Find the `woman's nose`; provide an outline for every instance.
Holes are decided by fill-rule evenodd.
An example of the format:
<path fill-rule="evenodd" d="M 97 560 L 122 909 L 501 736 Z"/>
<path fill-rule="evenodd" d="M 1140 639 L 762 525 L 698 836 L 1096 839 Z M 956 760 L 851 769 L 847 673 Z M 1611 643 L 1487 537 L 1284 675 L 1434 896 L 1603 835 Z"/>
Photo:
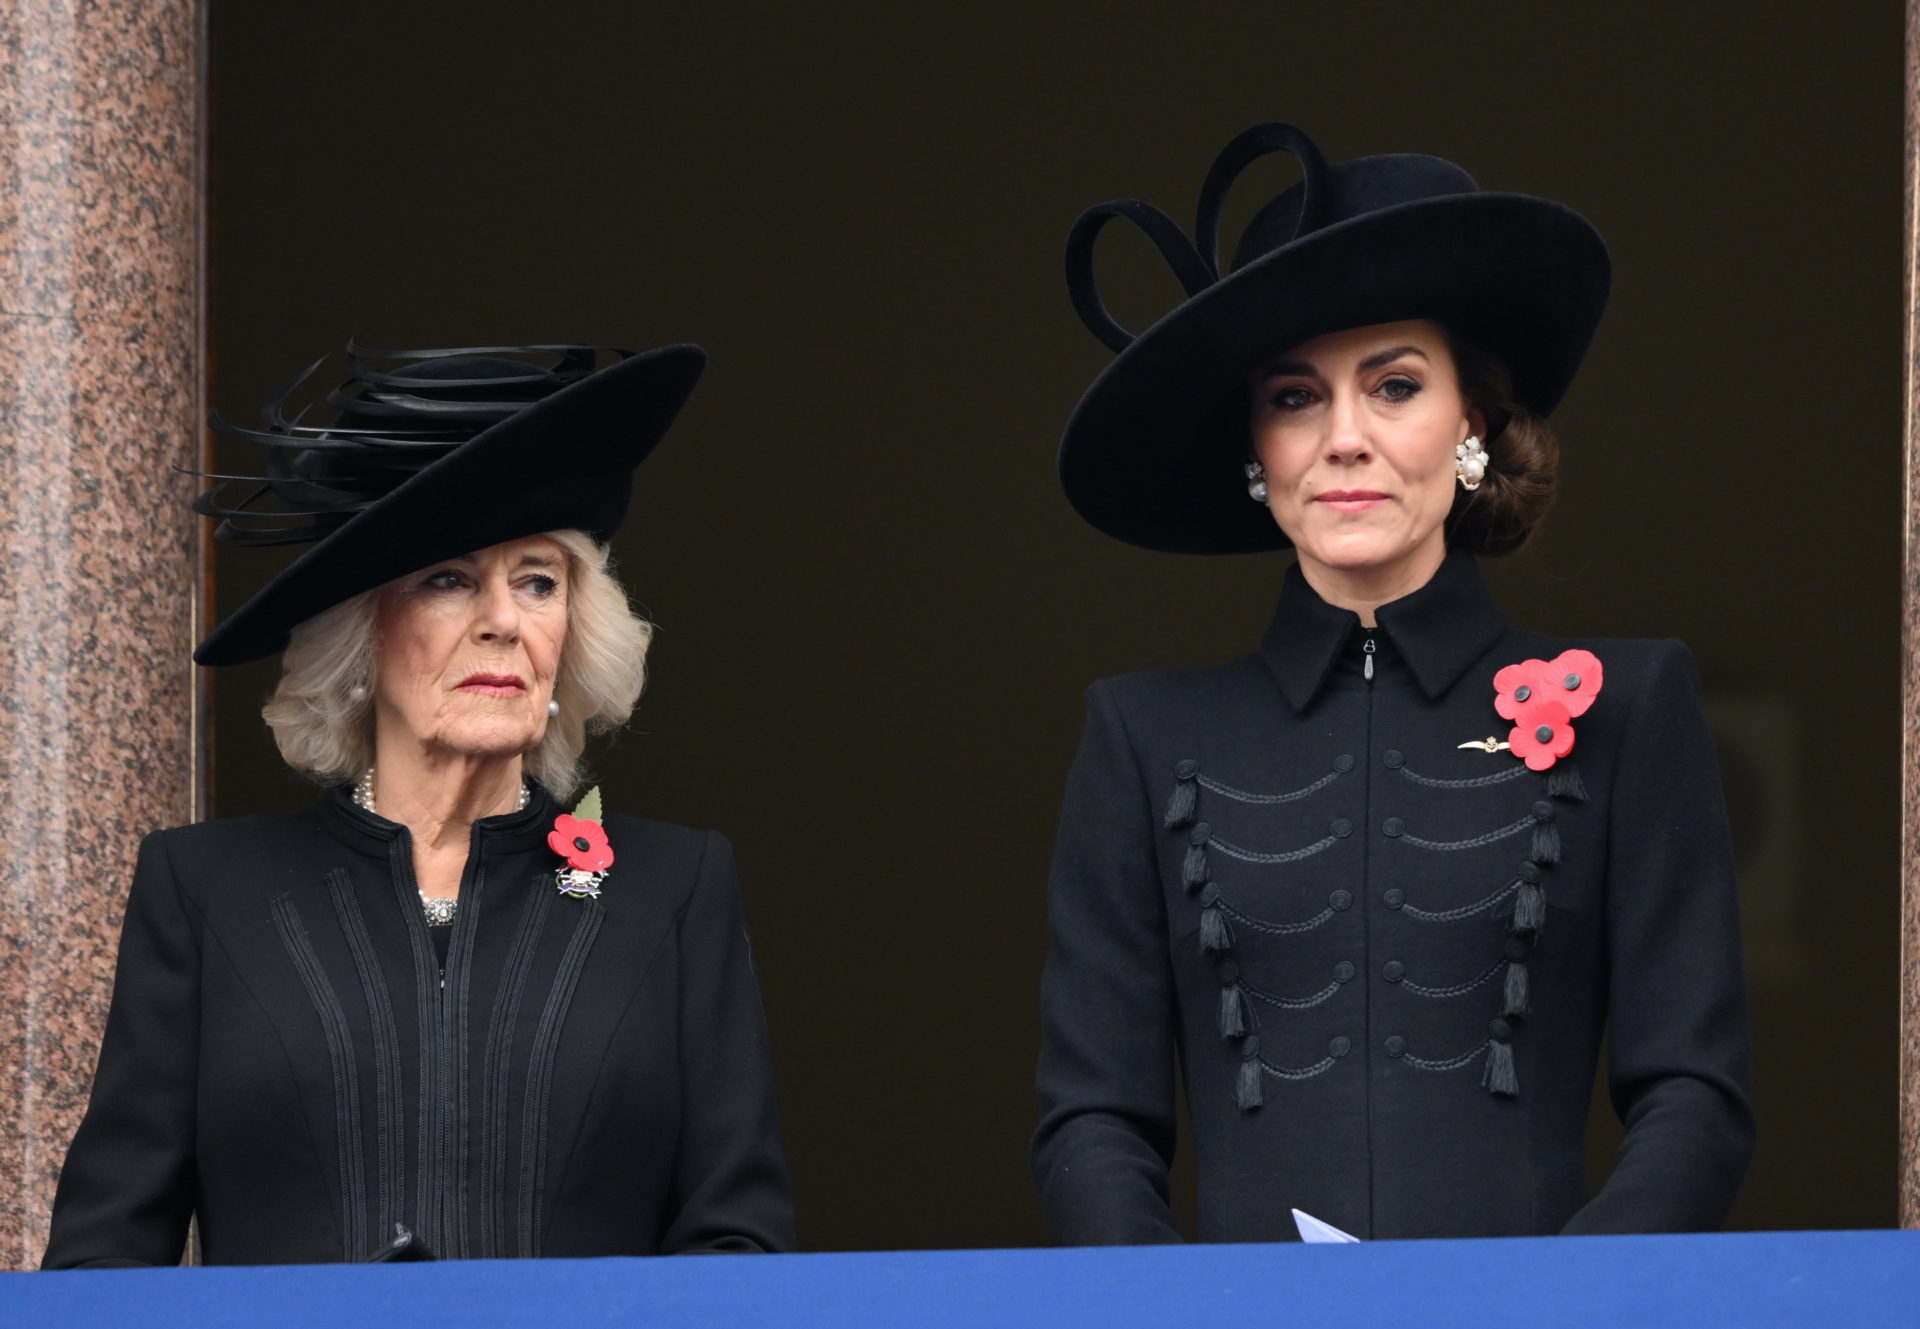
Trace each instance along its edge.
<path fill-rule="evenodd" d="M 1358 402 L 1347 394 L 1338 394 L 1334 399 L 1326 416 L 1328 431 L 1326 443 L 1326 454 L 1331 461 L 1350 462 L 1364 459 L 1370 449 L 1365 435 Z"/>
<path fill-rule="evenodd" d="M 509 586 L 504 578 L 496 583 L 490 580 L 484 584 L 476 606 L 475 634 L 481 641 L 510 640 L 518 635 L 518 609 Z"/>

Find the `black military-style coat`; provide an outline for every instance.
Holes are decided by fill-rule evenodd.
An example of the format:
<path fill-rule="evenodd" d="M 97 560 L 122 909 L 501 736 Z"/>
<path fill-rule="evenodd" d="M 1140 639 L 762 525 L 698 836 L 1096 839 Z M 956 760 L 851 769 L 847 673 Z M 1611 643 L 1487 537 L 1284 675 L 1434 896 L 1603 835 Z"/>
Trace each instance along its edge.
<path fill-rule="evenodd" d="M 1050 889 L 1052 945 L 1044 979 L 1040 1125 L 1031 1158 L 1051 1228 L 1062 1243 L 1178 1241 L 1167 1202 L 1178 1065 L 1192 1118 L 1202 1241 L 1295 1240 L 1294 1207 L 1366 1239 L 1711 1229 L 1723 1223 L 1750 1159 L 1749 1044 L 1733 865 L 1717 768 L 1689 654 L 1674 641 L 1559 641 L 1508 626 L 1470 557 L 1454 553 L 1427 587 L 1379 610 L 1376 631 L 1318 598 L 1294 568 L 1260 652 L 1224 667 L 1106 680 L 1089 691 L 1086 736 L 1070 777 Z M 1578 646 L 1600 657 L 1604 686 L 1575 726 L 1574 752 L 1538 774 L 1509 752 L 1462 747 L 1510 731 L 1494 710 L 1496 671 Z M 1627 1129 L 1610 1182 L 1589 1198 L 1582 1146 L 1603 1032 L 1613 1101 Z"/>
<path fill-rule="evenodd" d="M 441 1257 L 582 1256 L 789 1249 L 793 1243 L 791 1197 L 776 1120 L 768 1042 L 728 843 L 721 836 L 614 814 L 603 822 L 616 858 L 596 900 L 560 895 L 547 834 L 561 808 L 537 786 L 525 810 L 477 821 L 443 965 L 420 906 L 407 829 L 361 809 L 339 789 L 305 812 L 201 823 L 147 837 L 128 902 L 112 1002 L 91 1100 L 61 1174 L 44 1267 L 177 1262 L 193 1213 L 209 1264 L 361 1261 L 404 1226 Z"/>

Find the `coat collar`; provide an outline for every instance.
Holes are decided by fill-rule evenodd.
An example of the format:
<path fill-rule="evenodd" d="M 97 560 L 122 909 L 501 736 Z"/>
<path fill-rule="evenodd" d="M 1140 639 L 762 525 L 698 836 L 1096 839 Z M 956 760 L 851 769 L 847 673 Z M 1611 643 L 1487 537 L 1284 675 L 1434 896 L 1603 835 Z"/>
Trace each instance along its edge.
<path fill-rule="evenodd" d="M 1507 621 L 1487 590 L 1473 555 L 1453 550 L 1427 585 L 1380 608 L 1376 618 L 1402 657 L 1424 695 L 1436 700 L 1478 659 L 1490 649 L 1507 628 Z M 1289 569 L 1276 613 L 1259 651 L 1295 711 L 1305 711 L 1323 687 L 1343 646 L 1359 623 L 1357 613 L 1329 605 L 1308 585 L 1297 564 Z"/>
<path fill-rule="evenodd" d="M 316 809 L 324 827 L 337 841 L 375 857 L 386 857 L 393 842 L 406 833 L 403 826 L 359 807 L 353 798 L 351 784 L 330 789 Z M 512 813 L 483 819 L 477 823 L 490 850 L 502 853 L 523 853 L 543 845 L 555 817 L 565 810 L 539 782 L 533 782 L 527 807 Z"/>

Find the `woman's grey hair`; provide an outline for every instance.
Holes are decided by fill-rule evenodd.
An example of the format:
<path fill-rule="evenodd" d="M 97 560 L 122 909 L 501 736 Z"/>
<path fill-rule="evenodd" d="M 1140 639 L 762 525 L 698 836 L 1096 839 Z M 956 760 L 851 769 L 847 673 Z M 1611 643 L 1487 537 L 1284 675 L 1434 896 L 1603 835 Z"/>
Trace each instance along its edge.
<path fill-rule="evenodd" d="M 582 755 L 588 735 L 617 729 L 628 721 L 643 689 L 652 626 L 633 612 L 624 590 L 609 569 L 609 553 L 580 530 L 547 533 L 568 555 L 568 621 L 554 695 L 560 710 L 548 721 L 543 739 L 525 758 L 526 772 L 561 800 L 569 799 L 583 782 Z M 378 587 L 334 606 L 295 628 L 283 656 L 282 677 L 262 712 L 288 765 L 308 778 L 329 785 L 352 782 L 374 761 L 373 690 L 378 648 Z"/>

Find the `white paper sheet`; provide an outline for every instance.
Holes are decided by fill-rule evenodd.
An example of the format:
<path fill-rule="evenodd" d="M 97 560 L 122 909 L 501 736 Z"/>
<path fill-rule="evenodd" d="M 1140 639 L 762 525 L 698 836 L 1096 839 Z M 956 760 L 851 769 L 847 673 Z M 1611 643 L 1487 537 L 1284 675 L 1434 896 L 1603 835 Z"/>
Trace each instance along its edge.
<path fill-rule="evenodd" d="M 1360 1239 L 1295 1208 L 1291 1210 L 1302 1242 L 1316 1244 L 1336 1244 L 1359 1243 Z"/>

